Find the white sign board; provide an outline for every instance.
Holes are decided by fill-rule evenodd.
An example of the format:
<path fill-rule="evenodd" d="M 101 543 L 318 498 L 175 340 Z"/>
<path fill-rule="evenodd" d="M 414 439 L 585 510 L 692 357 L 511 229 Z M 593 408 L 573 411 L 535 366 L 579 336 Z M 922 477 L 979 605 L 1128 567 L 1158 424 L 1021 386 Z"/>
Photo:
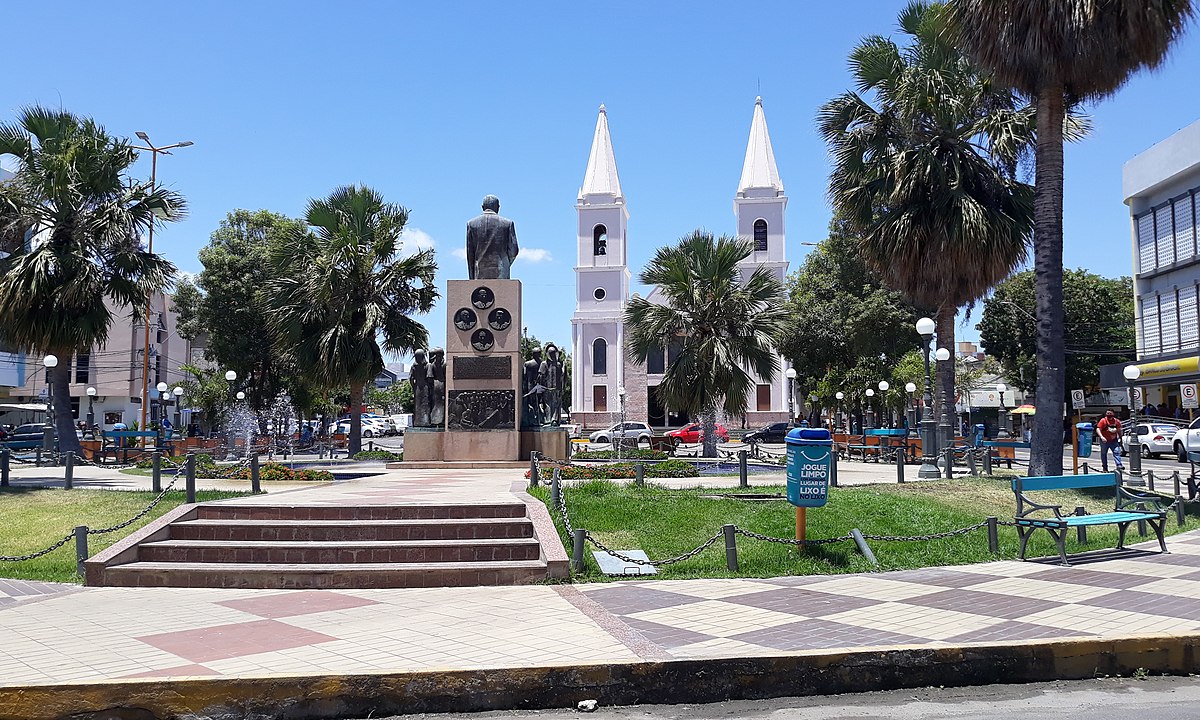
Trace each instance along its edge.
<path fill-rule="evenodd" d="M 1077 410 L 1085 408 L 1085 393 L 1083 389 L 1071 390 L 1071 395 L 1072 407 Z"/>
<path fill-rule="evenodd" d="M 1183 408 L 1194 409 L 1200 407 L 1197 396 L 1197 384 L 1182 384 L 1180 387 Z"/>
<path fill-rule="evenodd" d="M 1144 407 L 1144 396 L 1141 388 L 1135 387 L 1133 390 L 1133 406 L 1135 410 Z"/>

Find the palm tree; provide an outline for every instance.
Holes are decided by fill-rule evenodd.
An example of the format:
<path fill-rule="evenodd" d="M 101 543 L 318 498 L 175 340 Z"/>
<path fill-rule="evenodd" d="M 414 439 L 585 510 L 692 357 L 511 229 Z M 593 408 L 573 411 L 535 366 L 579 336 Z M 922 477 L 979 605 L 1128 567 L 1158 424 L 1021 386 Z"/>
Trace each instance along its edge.
<path fill-rule="evenodd" d="M 934 310 L 938 345 L 953 352 L 957 308 L 980 298 L 988 289 L 1011 273 L 1024 258 L 1032 214 L 1032 189 L 1014 178 L 1019 157 L 1031 145 L 1034 115 L 1009 89 L 999 86 L 944 40 L 944 7 L 915 1 L 902 10 L 898 23 L 911 42 L 902 49 L 889 39 L 876 36 L 866 38 L 851 52 L 850 65 L 858 90 L 834 98 L 821 108 L 818 123 L 834 157 L 829 193 L 836 211 L 860 232 L 863 257 L 880 272 L 886 284 L 905 294 L 914 304 Z M 954 390 L 953 372 L 938 372 L 938 403 L 943 423 L 950 421 Z"/>
<path fill-rule="evenodd" d="M 8 344 L 30 353 L 55 354 L 66 360 L 48 373 L 53 385 L 54 421 L 61 451 L 79 451 L 79 443 L 73 425 L 69 390 L 71 355 L 105 343 L 116 311 L 125 309 L 138 318 L 153 295 L 172 281 L 175 269 L 169 261 L 142 248 L 137 238 L 159 217 L 173 221 L 183 216 L 184 202 L 178 194 L 131 179 L 124 173 L 138 156 L 127 141 L 114 138 L 92 120 L 56 110 L 32 107 L 22 110 L 17 123 L 0 125 L 0 155 L 13 155 L 18 162 L 15 177 L 0 185 L 0 237 L 23 231 L 28 240 L 12 248 L 14 252 L 0 260 L 0 330 Z"/>
<path fill-rule="evenodd" d="M 1036 100 L 1037 126 L 1033 241 L 1036 284 L 1036 315 L 1038 319 L 1036 409 L 1039 417 L 1048 419 L 1036 426 L 1049 432 L 1034 432 L 1030 468 L 1030 475 L 1057 475 L 1062 473 L 1062 437 L 1057 428 L 1066 398 L 1063 293 L 1063 119 L 1067 108 L 1078 100 L 1097 100 L 1115 92 L 1137 69 L 1157 67 L 1194 12 L 1190 0 L 949 0 L 948 14 L 955 41 L 995 76 Z"/>
<path fill-rule="evenodd" d="M 742 283 L 739 264 L 753 253 L 753 242 L 723 236 L 715 240 L 711 234 L 698 230 L 682 238 L 676 246 L 660 248 L 640 276 L 641 283 L 657 286 L 664 303 L 658 304 L 637 296 L 630 300 L 624 316 L 630 356 L 644 365 L 651 351 L 659 351 L 673 341 L 679 343 L 678 358 L 667 367 L 657 393 L 665 405 L 702 418 L 704 429 L 704 457 L 716 456 L 716 411 L 722 408 L 728 417 L 745 414 L 755 382 L 748 370 L 765 382 L 771 383 L 780 367 L 773 346 L 785 327 L 784 292 L 782 282 L 766 268 L 758 268 Z"/>
<path fill-rule="evenodd" d="M 270 248 L 275 277 L 269 282 L 271 307 L 275 310 L 274 326 L 301 368 L 316 384 L 329 388 L 349 385 L 351 406 L 350 453 L 360 450 L 361 410 L 365 387 L 385 366 L 377 337 L 382 337 L 384 350 L 405 354 L 428 344 L 427 330 L 409 315 L 430 311 L 438 295 L 434 282 L 436 267 L 432 248 L 406 257 L 397 257 L 409 211 L 400 206 L 386 202 L 378 191 L 362 186 L 345 186 L 335 189 L 327 198 L 310 201 L 304 218 L 312 230 L 293 232 Z"/>

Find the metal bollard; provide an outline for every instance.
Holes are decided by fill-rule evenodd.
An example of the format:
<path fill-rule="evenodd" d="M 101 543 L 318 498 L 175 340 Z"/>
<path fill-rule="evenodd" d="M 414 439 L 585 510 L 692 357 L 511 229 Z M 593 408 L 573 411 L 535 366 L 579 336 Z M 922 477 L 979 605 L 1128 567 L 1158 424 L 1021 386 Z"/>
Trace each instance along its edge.
<path fill-rule="evenodd" d="M 573 549 L 571 567 L 574 572 L 582 573 L 585 569 L 584 562 L 584 549 L 586 537 L 586 530 L 582 528 L 575 528 L 573 531 Z"/>
<path fill-rule="evenodd" d="M 1178 526 L 1182 527 L 1185 523 L 1186 510 L 1182 496 L 1176 493 L 1175 500 L 1175 505 L 1176 517 Z"/>
<path fill-rule="evenodd" d="M 736 541 L 736 527 L 730 523 L 722 526 L 724 536 L 727 566 L 728 570 L 737 572 L 739 568 L 738 563 Z"/>
<path fill-rule="evenodd" d="M 10 484 L 10 451 L 7 447 L 0 450 L 0 487 L 8 487 Z"/>
<path fill-rule="evenodd" d="M 80 525 L 74 528 L 77 563 L 76 570 L 78 575 L 84 575 L 85 570 L 84 563 L 89 556 L 88 545 L 88 527 Z"/>
<path fill-rule="evenodd" d="M 537 451 L 531 451 L 530 456 L 530 487 L 538 487 L 540 482 L 539 471 L 537 460 Z"/>
<path fill-rule="evenodd" d="M 905 458 L 903 452 L 896 452 L 896 464 L 897 480 L 898 484 L 902 484 L 906 482 L 905 475 Z"/>
<path fill-rule="evenodd" d="M 644 463 L 639 462 L 635 464 L 635 476 L 634 481 L 636 486 L 641 487 L 645 484 L 644 476 L 645 470 Z"/>
<path fill-rule="evenodd" d="M 186 502 L 190 504 L 196 502 L 196 484 L 195 453 L 188 453 L 186 458 L 185 475 Z"/>
<path fill-rule="evenodd" d="M 1155 478 L 1154 474 L 1152 470 L 1147 470 L 1146 477 L 1147 487 L 1149 491 L 1154 492 L 1155 490 Z"/>
<path fill-rule="evenodd" d="M 252 493 L 256 494 L 261 493 L 260 470 L 260 459 L 257 452 L 252 452 L 250 458 L 250 476 Z"/>
<path fill-rule="evenodd" d="M 1083 462 L 1085 463 L 1082 463 L 1083 474 L 1087 475 L 1088 474 L 1090 473 L 1090 469 L 1089 464 L 1088 462 Z"/>
<path fill-rule="evenodd" d="M 1077 526 L 1077 539 L 1080 544 L 1086 544 L 1087 540 L 1087 532 L 1085 526 L 1079 525 L 1081 526 Z M 1083 516 L 1087 514 L 1086 509 L 1081 506 L 1076 506 L 1074 514 L 1077 516 Z"/>
<path fill-rule="evenodd" d="M 73 488 L 74 454 L 71 450 L 64 454 L 64 464 L 65 468 L 64 477 L 64 488 L 69 490 Z"/>
<path fill-rule="evenodd" d="M 1145 520 L 1138 520 L 1137 523 L 1138 535 L 1141 537 L 1147 537 L 1147 525 Z"/>
<path fill-rule="evenodd" d="M 998 518 L 994 516 L 989 516 L 986 520 L 987 524 L 986 529 L 987 533 L 988 547 L 990 552 L 995 553 L 999 552 L 998 533 Z"/>
<path fill-rule="evenodd" d="M 375 448 L 373 440 L 368 442 L 368 451 L 370 452 L 374 452 Z"/>
<path fill-rule="evenodd" d="M 830 486 L 833 487 L 838 487 L 838 475 L 837 471 L 838 465 L 838 455 L 836 452 L 831 454 L 831 463 Z"/>
<path fill-rule="evenodd" d="M 42 447 L 37 447 L 35 451 L 35 466 L 41 466 L 42 462 Z"/>
<path fill-rule="evenodd" d="M 944 475 L 945 479 L 953 479 L 953 469 L 954 453 L 953 448 L 948 447 L 943 450 L 944 458 Z"/>
<path fill-rule="evenodd" d="M 1181 494 L 1181 481 L 1179 471 L 1174 471 L 1172 475 L 1174 495 L 1178 498 Z"/>
<path fill-rule="evenodd" d="M 967 455 L 968 471 L 970 476 L 977 476 L 976 453 L 974 450 L 968 450 Z"/>
<path fill-rule="evenodd" d="M 551 484 L 551 504 L 553 508 L 558 508 L 561 502 L 561 476 L 559 468 L 555 468 L 552 473 Z"/>
<path fill-rule="evenodd" d="M 983 471 L 985 475 L 992 476 L 993 472 L 992 465 L 992 457 L 990 448 L 985 448 L 983 456 Z"/>
<path fill-rule="evenodd" d="M 850 533 L 860 553 L 874 566 L 878 566 L 879 564 L 876 558 L 859 529 L 853 528 Z"/>
<path fill-rule="evenodd" d="M 159 494 L 162 490 L 161 481 L 161 465 L 162 453 L 156 450 L 152 454 L 152 491 Z"/>
<path fill-rule="evenodd" d="M 739 467 L 739 487 L 744 488 L 748 488 L 748 478 L 747 453 L 744 449 L 738 451 Z"/>

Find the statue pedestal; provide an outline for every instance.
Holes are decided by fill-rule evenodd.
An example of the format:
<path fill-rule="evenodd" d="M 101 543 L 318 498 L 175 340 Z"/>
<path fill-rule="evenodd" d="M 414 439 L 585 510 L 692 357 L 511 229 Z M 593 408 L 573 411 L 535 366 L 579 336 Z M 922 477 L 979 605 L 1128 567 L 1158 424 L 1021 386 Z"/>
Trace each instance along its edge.
<path fill-rule="evenodd" d="M 434 461 L 443 459 L 444 438 L 445 434 L 441 428 L 408 427 L 404 435 L 404 461 Z"/>
<path fill-rule="evenodd" d="M 543 428 L 523 429 L 520 434 L 520 457 L 524 459 L 529 458 L 531 452 L 536 451 L 549 458 L 560 460 L 569 460 L 569 438 L 567 430 L 559 427 L 548 426 Z"/>

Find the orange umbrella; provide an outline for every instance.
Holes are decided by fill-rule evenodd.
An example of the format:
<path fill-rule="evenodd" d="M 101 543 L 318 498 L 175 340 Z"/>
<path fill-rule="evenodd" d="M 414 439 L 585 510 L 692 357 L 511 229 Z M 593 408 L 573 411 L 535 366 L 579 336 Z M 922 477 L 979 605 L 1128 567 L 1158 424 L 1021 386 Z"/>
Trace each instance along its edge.
<path fill-rule="evenodd" d="M 1036 414 L 1036 408 L 1032 405 L 1026 404 L 1013 409 L 1010 412 L 1010 414 L 1023 414 L 1032 415 Z"/>

